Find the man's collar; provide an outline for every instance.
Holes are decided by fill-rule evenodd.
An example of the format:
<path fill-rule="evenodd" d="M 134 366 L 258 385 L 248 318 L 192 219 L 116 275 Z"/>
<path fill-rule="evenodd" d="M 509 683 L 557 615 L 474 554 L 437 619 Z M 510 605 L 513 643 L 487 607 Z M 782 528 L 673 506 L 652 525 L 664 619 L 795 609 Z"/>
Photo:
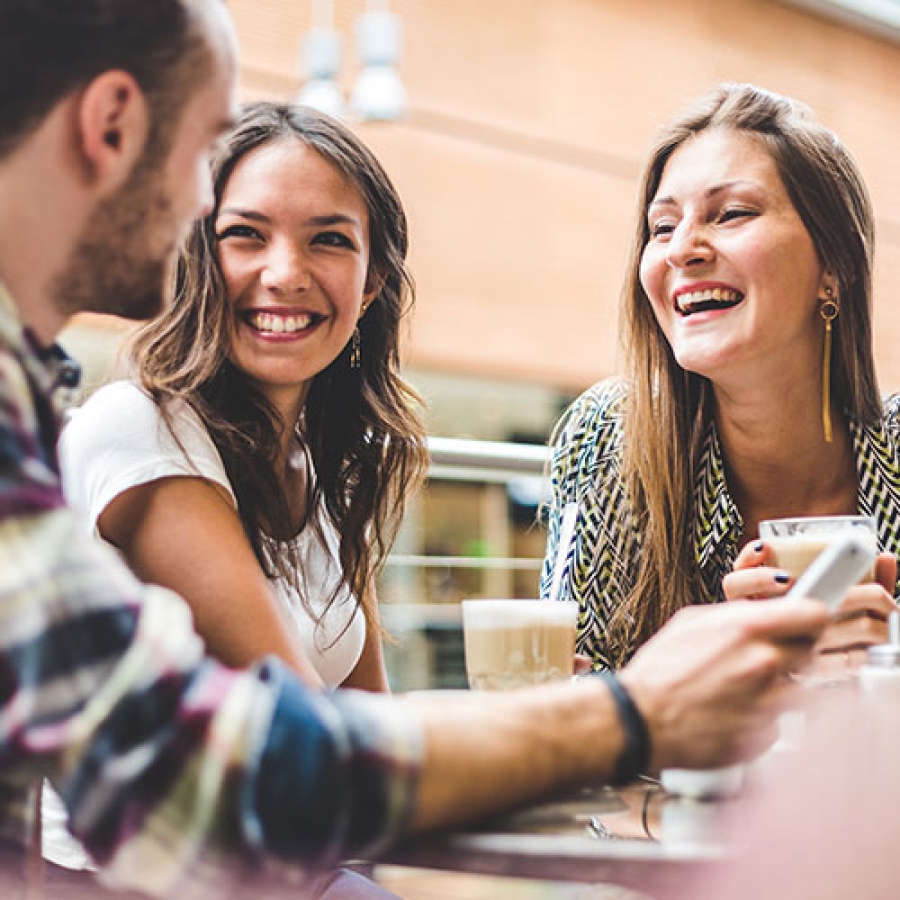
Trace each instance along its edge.
<path fill-rule="evenodd" d="M 0 335 L 10 345 L 17 346 L 22 343 L 23 327 L 19 317 L 17 308 L 4 284 L 0 281 Z"/>
<path fill-rule="evenodd" d="M 5 286 L 0 281 L 0 337 L 9 347 L 20 350 L 27 356 L 37 361 L 48 374 L 49 390 L 54 391 L 61 388 L 66 397 L 65 403 L 79 385 L 81 374 L 81 368 L 77 361 L 68 355 L 56 341 L 47 347 L 42 344 L 33 330 L 23 325 L 19 317 L 17 308 Z"/>

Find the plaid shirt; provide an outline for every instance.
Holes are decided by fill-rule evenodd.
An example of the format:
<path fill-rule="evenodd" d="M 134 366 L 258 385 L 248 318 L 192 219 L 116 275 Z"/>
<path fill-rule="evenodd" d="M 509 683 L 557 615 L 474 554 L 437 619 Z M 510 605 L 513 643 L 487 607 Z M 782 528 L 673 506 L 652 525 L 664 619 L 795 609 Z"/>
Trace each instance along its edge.
<path fill-rule="evenodd" d="M 313 693 L 304 689 L 275 661 L 264 661 L 245 673 L 228 670 L 206 658 L 186 605 L 172 592 L 138 583 L 112 553 L 82 532 L 62 499 L 55 452 L 59 412 L 50 400 L 58 386 L 73 386 L 70 365 L 58 349 L 42 350 L 17 319 L 12 302 L 0 286 L 0 841 L 23 846 L 30 831 L 28 796 L 37 775 L 47 775 L 68 805 L 73 832 L 103 869 L 107 882 L 163 895 L 177 888 L 180 898 L 224 896 L 249 881 L 257 886 L 263 869 L 289 881 L 302 881 L 307 872 L 332 866 L 343 858 L 371 855 L 402 831 L 410 810 L 421 753 L 421 730 L 391 699 L 352 692 Z"/>
<path fill-rule="evenodd" d="M 609 668 L 607 624 L 633 588 L 642 537 L 621 472 L 627 390 L 623 379 L 609 379 L 590 388 L 570 407 L 553 450 L 549 534 L 541 581 L 541 595 L 549 593 L 562 513 L 567 503 L 579 503 L 577 538 L 569 554 L 563 580 L 562 598 L 575 598 L 580 604 L 578 651 L 591 657 L 597 667 Z M 713 423 L 709 423 L 693 480 L 693 533 L 699 604 L 724 600 L 722 577 L 732 570 L 744 528 L 742 517 L 728 489 L 720 443 Z M 882 421 L 865 428 L 849 422 L 857 473 L 857 506 L 859 513 L 876 517 L 880 549 L 900 555 L 900 393 L 885 399 Z"/>

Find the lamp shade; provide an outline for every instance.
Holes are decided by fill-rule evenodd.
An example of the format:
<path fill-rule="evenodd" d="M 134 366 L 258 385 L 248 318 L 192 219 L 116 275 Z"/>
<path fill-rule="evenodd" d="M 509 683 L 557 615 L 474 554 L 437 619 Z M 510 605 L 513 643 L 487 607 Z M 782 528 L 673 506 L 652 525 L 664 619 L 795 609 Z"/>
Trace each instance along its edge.
<path fill-rule="evenodd" d="M 350 103 L 353 112 L 362 120 L 392 121 L 400 118 L 407 112 L 407 94 L 397 72 L 393 67 L 384 65 L 371 65 L 363 69 L 352 91 Z"/>

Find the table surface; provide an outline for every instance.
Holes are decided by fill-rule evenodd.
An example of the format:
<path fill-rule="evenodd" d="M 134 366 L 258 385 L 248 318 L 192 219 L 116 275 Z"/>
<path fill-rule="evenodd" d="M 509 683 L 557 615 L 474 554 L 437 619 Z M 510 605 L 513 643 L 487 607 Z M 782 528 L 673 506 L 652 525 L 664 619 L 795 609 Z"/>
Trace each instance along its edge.
<path fill-rule="evenodd" d="M 730 855 L 720 837 L 723 818 L 741 798 L 696 800 L 671 797 L 655 782 L 645 781 L 619 789 L 605 787 L 586 789 L 503 816 L 475 828 L 428 835 L 398 846 L 382 860 L 390 864 L 462 872 L 570 882 L 595 883 L 606 882 L 640 890 L 677 886 L 722 864 Z"/>

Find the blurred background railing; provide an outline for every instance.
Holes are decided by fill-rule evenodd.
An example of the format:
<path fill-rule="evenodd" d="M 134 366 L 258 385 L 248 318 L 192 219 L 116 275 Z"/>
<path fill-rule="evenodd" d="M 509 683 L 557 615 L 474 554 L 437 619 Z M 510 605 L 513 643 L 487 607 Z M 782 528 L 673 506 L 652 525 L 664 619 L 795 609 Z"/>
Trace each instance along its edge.
<path fill-rule="evenodd" d="M 383 621 L 390 635 L 385 650 L 390 680 L 394 690 L 465 686 L 459 601 L 467 597 L 536 597 L 546 532 L 539 521 L 540 505 L 547 495 L 546 468 L 548 453 L 546 446 L 434 437 L 428 439 L 431 462 L 426 487 L 410 506 L 396 544 L 378 586 Z"/>

